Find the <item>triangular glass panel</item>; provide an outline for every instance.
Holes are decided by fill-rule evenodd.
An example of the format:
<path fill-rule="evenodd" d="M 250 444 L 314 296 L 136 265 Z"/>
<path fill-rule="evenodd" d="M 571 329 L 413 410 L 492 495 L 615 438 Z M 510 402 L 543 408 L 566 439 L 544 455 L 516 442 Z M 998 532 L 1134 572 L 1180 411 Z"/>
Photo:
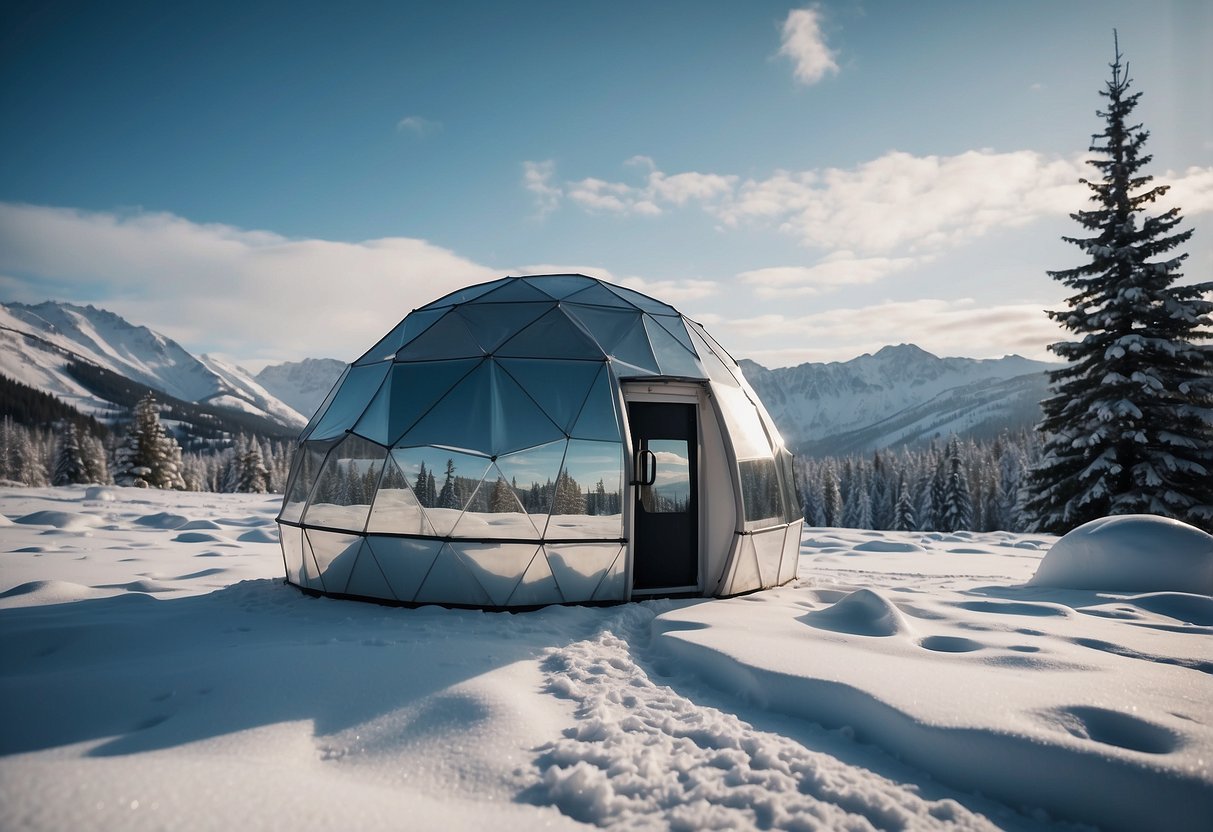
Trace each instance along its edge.
<path fill-rule="evenodd" d="M 641 293 L 616 285 L 607 286 L 612 292 L 643 310 L 654 314 L 665 315 L 678 315 L 677 310 L 667 304 L 660 302 Z"/>
<path fill-rule="evenodd" d="M 562 440 L 500 457 L 495 461 L 497 472 L 510 484 L 538 533 L 543 534 L 552 505 L 552 499 L 563 461 L 567 443 Z"/>
<path fill-rule="evenodd" d="M 420 308 L 422 310 L 427 310 L 445 308 L 470 301 L 507 283 L 515 278 L 505 277 L 487 283 L 475 285 L 457 290 Z"/>
<path fill-rule="evenodd" d="M 282 549 L 286 576 L 288 582 L 298 585 L 303 585 L 302 568 L 302 529 L 294 526 L 279 524 L 280 545 Z"/>
<path fill-rule="evenodd" d="M 739 543 L 736 554 L 736 562 L 729 588 L 726 594 L 730 595 L 761 588 L 762 584 L 762 579 L 752 535 L 739 535 Z"/>
<path fill-rule="evenodd" d="M 521 500 L 529 495 L 526 488 L 513 485 L 494 464 L 489 470 L 450 536 L 474 539 L 505 539 L 538 540 L 541 534 L 524 508 Z M 542 524 L 546 518 L 542 515 L 536 519 Z"/>
<path fill-rule="evenodd" d="M 440 551 L 424 581 L 413 600 L 418 603 L 433 603 L 456 604 L 479 606 L 491 606 L 492 602 L 486 592 L 474 578 L 458 556 L 449 545 L 444 545 Z"/>
<path fill-rule="evenodd" d="M 402 363 L 393 365 L 388 377 L 353 428 L 353 432 L 385 445 L 391 445 L 449 390 L 483 360 L 474 358 L 445 361 Z"/>
<path fill-rule="evenodd" d="M 600 347 L 578 326 L 571 321 L 560 309 L 556 308 L 546 314 L 504 343 L 497 351 L 497 356 L 506 357 L 540 358 L 558 355 L 567 359 L 600 359 L 605 355 Z"/>
<path fill-rule="evenodd" d="M 595 591 L 618 556 L 620 543 L 607 543 L 559 544 L 547 544 L 545 548 L 548 564 L 559 586 L 564 600 L 569 603 L 592 601 Z"/>
<path fill-rule="evenodd" d="M 727 365 L 716 353 L 698 334 L 693 328 L 687 328 L 702 365 L 707 371 L 710 379 L 715 382 L 733 387 L 740 387 L 740 385 Z"/>
<path fill-rule="evenodd" d="M 569 295 L 564 299 L 564 303 L 583 304 L 597 306 L 603 306 L 631 310 L 635 310 L 636 306 L 610 291 L 600 283 L 596 283 L 585 290 Z"/>
<path fill-rule="evenodd" d="M 421 361 L 479 357 L 484 353 L 478 341 L 469 330 L 465 321 L 457 312 L 449 311 L 444 316 L 399 350 L 396 355 L 396 361 Z"/>
<path fill-rule="evenodd" d="M 509 606 L 532 606 L 563 603 L 566 599 L 552 573 L 541 549 L 535 556 L 508 600 Z"/>
<path fill-rule="evenodd" d="M 538 543 L 517 544 L 483 543 L 466 543 L 452 542 L 451 547 L 463 559 L 463 564 L 489 596 L 493 606 L 505 606 L 536 554 Z"/>
<path fill-rule="evenodd" d="M 568 305 L 564 307 L 566 313 L 584 327 L 595 339 L 605 353 L 611 354 L 617 344 L 633 327 L 641 315 L 640 310 L 607 308 Z"/>
<path fill-rule="evenodd" d="M 622 601 L 627 599 L 626 568 L 626 548 L 621 546 L 614 560 L 596 589 L 591 600 L 596 601 Z"/>
<path fill-rule="evenodd" d="M 581 275 L 569 274 L 571 275 L 548 275 L 537 277 L 523 277 L 524 281 L 553 298 L 558 300 L 595 284 L 594 279 Z"/>
<path fill-rule="evenodd" d="M 320 576 L 321 571 L 318 566 L 310 543 L 305 532 L 303 539 L 303 565 L 302 576 L 306 587 L 317 591 L 324 592 L 325 588 Z"/>
<path fill-rule="evenodd" d="M 424 517 L 432 527 L 434 534 L 444 537 L 450 535 L 464 509 L 477 496 L 477 490 L 491 463 L 488 458 L 436 447 L 397 448 L 391 452 L 392 459 L 398 464 L 400 472 L 413 489 L 413 495 L 424 510 Z"/>
<path fill-rule="evenodd" d="M 352 570 L 363 544 L 363 540 L 361 536 L 307 529 L 306 533 L 319 569 L 321 578 L 328 593 L 344 593 Z"/>
<path fill-rule="evenodd" d="M 355 596 L 388 600 L 395 600 L 395 596 L 392 592 L 383 573 L 378 564 L 369 540 L 363 542 L 362 548 L 350 574 L 345 592 L 350 595 Z"/>
<path fill-rule="evenodd" d="M 546 540 L 587 539 L 619 539 L 623 537 L 622 518 L 622 498 L 623 460 L 622 443 L 570 440 L 561 473 L 554 484 L 551 512 L 545 534 Z"/>
<path fill-rule="evenodd" d="M 659 371 L 655 368 L 650 369 L 636 366 L 616 359 L 612 359 L 611 364 L 612 369 L 616 378 L 623 380 L 660 375 Z"/>
<path fill-rule="evenodd" d="M 320 440 L 334 438 L 345 432 L 357 422 L 381 385 L 392 364 L 385 362 L 360 366 L 352 366 L 325 413 L 308 436 L 308 440 Z"/>
<path fill-rule="evenodd" d="M 475 299 L 477 304 L 486 303 L 520 302 L 539 301 L 551 301 L 551 297 L 519 278 L 514 278 L 507 283 Z"/>
<path fill-rule="evenodd" d="M 649 336 L 641 318 L 636 321 L 631 328 L 616 344 L 612 352 L 612 358 L 618 360 L 654 374 L 660 374 L 660 370 L 649 343 Z"/>
<path fill-rule="evenodd" d="M 663 375 L 688 378 L 708 378 L 707 373 L 699 363 L 691 350 L 683 345 L 651 317 L 646 315 L 644 322 L 654 354 Z"/>
<path fill-rule="evenodd" d="M 676 317 L 662 316 L 653 316 L 651 320 L 659 325 L 677 340 L 686 349 L 693 354 L 695 354 L 695 349 L 691 341 L 686 327 L 681 316 Z"/>
<path fill-rule="evenodd" d="M 586 397 L 580 413 L 571 431 L 571 438 L 608 441 L 620 441 L 622 434 L 616 410 L 616 402 L 609 367 L 603 366 Z"/>
<path fill-rule="evenodd" d="M 486 360 L 469 373 L 408 430 L 395 445 L 439 445 L 492 454 L 494 397 L 494 369 L 491 360 Z"/>
<path fill-rule="evenodd" d="M 420 335 L 432 324 L 444 314 L 443 310 L 421 310 L 411 313 L 373 347 L 355 362 L 355 366 L 392 359 L 402 347 Z"/>
<path fill-rule="evenodd" d="M 799 552 L 802 537 L 803 521 L 799 519 L 789 525 L 784 541 L 781 561 L 778 578 L 778 583 L 782 585 L 796 577 L 798 568 Z"/>
<path fill-rule="evenodd" d="M 723 362 L 731 368 L 737 365 L 735 358 L 729 353 L 698 323 L 689 319 L 683 318 L 688 329 L 696 334 L 716 352 Z"/>
<path fill-rule="evenodd" d="M 778 528 L 752 535 L 763 588 L 770 587 L 777 584 L 784 539 L 786 528 Z"/>
<path fill-rule="evenodd" d="M 378 484 L 387 449 L 355 435 L 349 435 L 329 453 L 311 494 L 302 521 L 306 525 L 359 532 L 363 531 Z"/>
<path fill-rule="evenodd" d="M 367 523 L 367 533 L 389 533 L 437 536 L 409 482 L 393 458 L 389 456 Z"/>
<path fill-rule="evenodd" d="M 499 366 L 493 361 L 492 385 L 493 391 L 491 418 L 491 454 L 500 455 L 550 442 L 565 436 L 565 430 L 553 422 L 527 393 Z"/>
<path fill-rule="evenodd" d="M 395 598 L 403 602 L 411 602 L 432 566 L 443 543 L 439 540 L 417 539 L 371 536 L 367 540 L 375 559 Z"/>
<path fill-rule="evenodd" d="M 568 361 L 544 359 L 498 359 L 499 364 L 529 395 L 561 430 L 567 433 L 571 428 L 580 411 L 592 384 L 603 368 L 603 362 L 587 361 Z"/>
<path fill-rule="evenodd" d="M 289 522 L 300 522 L 310 493 L 323 467 L 324 459 L 337 441 L 306 441 L 300 445 L 294 456 L 282 508 L 278 519 Z"/>
<path fill-rule="evenodd" d="M 555 302 L 550 301 L 533 303 L 525 302 L 506 304 L 466 304 L 458 309 L 456 313 L 463 317 L 469 329 L 486 353 L 492 353 L 506 340 L 555 307 Z"/>
<path fill-rule="evenodd" d="M 311 432 L 327 411 L 337 393 L 341 388 L 350 370 L 352 365 L 347 365 L 344 369 L 336 382 L 330 390 L 321 405 L 311 417 L 303 430 L 300 434 L 301 441 L 310 437 Z"/>

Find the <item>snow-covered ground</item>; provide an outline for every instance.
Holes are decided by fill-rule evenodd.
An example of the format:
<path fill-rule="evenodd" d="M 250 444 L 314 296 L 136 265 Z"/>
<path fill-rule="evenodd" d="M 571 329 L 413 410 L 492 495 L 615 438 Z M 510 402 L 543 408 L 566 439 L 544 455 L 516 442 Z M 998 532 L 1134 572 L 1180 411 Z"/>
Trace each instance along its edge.
<path fill-rule="evenodd" d="M 1213 598 L 1193 592 L 1065 589 L 1029 584 L 1053 537 L 806 529 L 797 584 L 737 599 L 661 601 L 607 608 L 552 608 L 525 614 L 394 608 L 308 597 L 284 584 L 274 525 L 277 497 L 80 488 L 0 490 L 0 829 L 574 828 L 588 823 L 623 828 L 1008 828 L 1209 829 L 1213 801 Z"/>

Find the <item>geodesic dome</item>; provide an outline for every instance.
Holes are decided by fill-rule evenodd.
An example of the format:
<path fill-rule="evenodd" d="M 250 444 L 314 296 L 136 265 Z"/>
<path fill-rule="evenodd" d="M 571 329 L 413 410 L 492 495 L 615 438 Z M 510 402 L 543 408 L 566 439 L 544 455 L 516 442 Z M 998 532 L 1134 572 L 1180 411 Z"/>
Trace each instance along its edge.
<path fill-rule="evenodd" d="M 802 522 L 792 477 L 791 454 L 737 364 L 701 327 L 664 302 L 581 274 L 508 277 L 460 290 L 415 310 L 346 370 L 301 434 L 279 520 L 287 580 L 309 591 L 410 604 L 432 603 L 499 608 L 578 602 L 606 602 L 659 594 L 730 595 L 783 583 L 794 577 Z"/>

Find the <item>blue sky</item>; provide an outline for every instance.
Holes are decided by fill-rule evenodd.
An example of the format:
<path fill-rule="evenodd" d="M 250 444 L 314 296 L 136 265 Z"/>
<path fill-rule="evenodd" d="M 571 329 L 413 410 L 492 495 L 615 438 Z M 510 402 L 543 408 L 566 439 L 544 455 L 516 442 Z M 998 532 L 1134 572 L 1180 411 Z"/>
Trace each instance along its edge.
<path fill-rule="evenodd" d="M 408 311 L 459 285 L 510 273 L 578 269 L 649 291 L 704 322 L 734 352 L 772 366 L 849 357 L 908 340 L 941 354 L 996 357 L 1013 351 L 1039 358 L 1056 332 L 1043 314 L 1066 295 L 1043 271 L 1073 265 L 1079 253 L 1058 239 L 1078 229 L 1065 213 L 1083 207 L 1082 166 L 1117 29 L 1143 102 L 1137 112 L 1152 134 L 1153 172 L 1196 229 L 1186 273 L 1207 279 L 1213 266 L 1213 57 L 1213 12 L 1207 2 L 789 3 L 56 3 L 6 4 L 0 29 L 0 299 L 90 301 L 170 334 L 192 350 L 215 352 L 250 366 L 322 355 L 351 360 Z"/>

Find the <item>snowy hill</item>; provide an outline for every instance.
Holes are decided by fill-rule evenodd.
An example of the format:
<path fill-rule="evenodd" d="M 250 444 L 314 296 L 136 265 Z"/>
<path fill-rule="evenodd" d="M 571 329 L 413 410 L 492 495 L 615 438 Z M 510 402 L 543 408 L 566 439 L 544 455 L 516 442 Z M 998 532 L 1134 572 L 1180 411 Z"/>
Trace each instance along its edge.
<path fill-rule="evenodd" d="M 299 362 L 290 362 L 266 367 L 254 377 L 266 390 L 304 416 L 309 417 L 316 411 L 346 366 L 345 362 L 330 358 L 318 359 L 309 358 Z"/>
<path fill-rule="evenodd" d="M 104 414 L 111 411 L 113 400 L 81 378 L 78 367 L 98 368 L 182 401 L 217 407 L 263 418 L 286 428 L 299 428 L 307 421 L 301 414 L 266 391 L 246 371 L 209 356 L 195 357 L 174 341 L 146 327 L 134 325 L 114 313 L 92 307 L 56 302 L 35 304 L 0 304 L 0 374 L 51 394 L 85 413 Z"/>
<path fill-rule="evenodd" d="M 1046 388 L 1045 370 L 1053 365 L 1012 355 L 997 359 L 939 358 L 911 344 L 887 347 L 845 362 L 807 363 L 795 367 L 770 370 L 749 360 L 740 361 L 747 379 L 756 390 L 786 439 L 801 452 L 829 454 L 863 451 L 919 441 L 937 435 L 995 435 L 1004 428 L 1031 427 L 1039 418 L 1038 403 Z"/>

